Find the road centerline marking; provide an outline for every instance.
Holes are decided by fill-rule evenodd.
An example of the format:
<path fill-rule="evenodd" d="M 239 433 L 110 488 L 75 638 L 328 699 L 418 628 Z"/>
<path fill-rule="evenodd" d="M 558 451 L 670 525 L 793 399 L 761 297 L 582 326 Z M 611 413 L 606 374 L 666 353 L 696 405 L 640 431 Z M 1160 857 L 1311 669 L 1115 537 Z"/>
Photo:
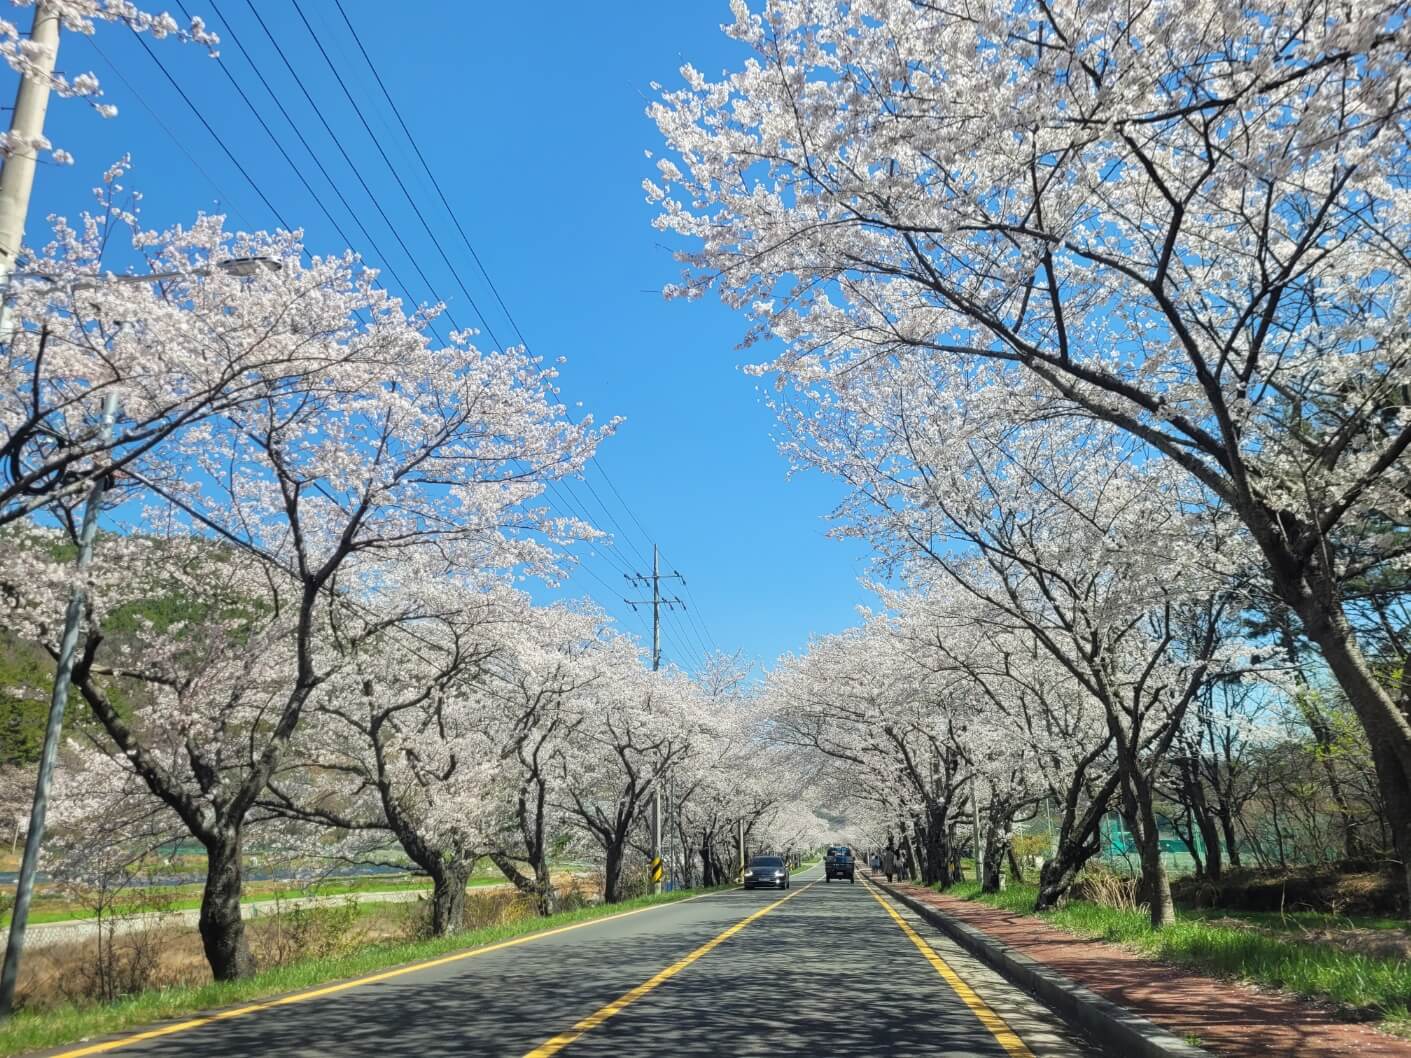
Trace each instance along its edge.
<path fill-rule="evenodd" d="M 814 885 L 815 881 L 773 903 L 761 908 L 739 921 L 653 976 L 576 1023 L 568 1029 L 526 1053 L 522 1058 L 549 1058 L 591 1030 L 598 1027 L 630 1005 L 704 956 L 728 939 L 791 899 L 805 892 Z"/>
<path fill-rule="evenodd" d="M 633 909 L 545 930 L 528 933 L 502 941 L 477 946 L 428 960 L 424 960 L 329 985 L 323 985 L 181 1021 L 56 1053 L 49 1058 L 79 1058 L 112 1051 L 139 1043 L 196 1029 L 211 1024 L 332 995 L 358 987 L 470 959 L 493 952 L 650 911 L 679 906 L 686 903 L 723 894 L 719 892 L 708 892 L 678 900 Z"/>
<path fill-rule="evenodd" d="M 1003 1019 L 980 997 L 906 920 L 886 901 L 875 887 L 864 879 L 864 884 L 867 889 L 944 981 L 1012 1058 L 1035 1058 L 1034 1054 Z"/>

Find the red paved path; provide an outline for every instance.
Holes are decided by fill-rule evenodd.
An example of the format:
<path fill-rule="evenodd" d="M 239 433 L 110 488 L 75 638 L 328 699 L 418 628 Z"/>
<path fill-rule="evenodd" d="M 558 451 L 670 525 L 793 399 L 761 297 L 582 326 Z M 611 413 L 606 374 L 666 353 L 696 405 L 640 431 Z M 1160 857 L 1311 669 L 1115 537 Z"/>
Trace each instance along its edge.
<path fill-rule="evenodd" d="M 897 888 L 1052 968 L 1089 989 L 1144 1016 L 1179 1036 L 1194 1035 L 1212 1053 L 1243 1058 L 1411 1058 L 1411 1042 L 1392 1038 L 1361 1025 L 1342 1022 L 1314 1006 L 1245 985 L 1206 977 L 1138 956 L 1114 944 L 1081 939 L 1029 917 L 946 896 L 918 886 L 906 885 Z"/>

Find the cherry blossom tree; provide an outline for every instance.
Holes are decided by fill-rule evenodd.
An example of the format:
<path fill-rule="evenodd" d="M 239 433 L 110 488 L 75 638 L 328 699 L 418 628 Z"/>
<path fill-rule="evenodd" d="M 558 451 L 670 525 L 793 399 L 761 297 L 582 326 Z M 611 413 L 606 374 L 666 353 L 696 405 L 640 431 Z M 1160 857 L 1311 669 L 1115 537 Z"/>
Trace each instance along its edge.
<path fill-rule="evenodd" d="M 621 678 L 622 653 L 602 644 L 614 642 L 604 614 L 589 606 L 557 606 L 527 610 L 519 620 L 504 626 L 494 664 L 486 672 L 485 690 L 492 706 L 488 723 L 497 754 L 501 795 L 489 856 L 518 890 L 531 896 L 542 914 L 552 913 L 557 896 L 550 870 L 550 853 L 567 838 L 568 815 L 557 802 L 563 757 L 590 713 L 583 706 L 599 685 L 611 685 Z"/>
<path fill-rule="evenodd" d="M 56 217 L 52 240 L 10 288 L 10 332 L 0 362 L 0 526 L 47 507 L 76 505 L 94 479 L 117 476 L 119 486 L 133 482 L 126 472 L 161 476 L 175 473 L 161 446 L 246 402 L 263 402 L 281 391 L 293 395 L 323 371 L 342 365 L 359 371 L 367 345 L 345 340 L 358 313 L 384 311 L 385 302 L 350 255 L 301 262 L 297 234 L 230 233 L 220 217 L 200 216 L 192 226 L 155 231 L 142 228 L 134 211 L 123 206 L 122 164 L 105 174 L 99 213 L 85 214 L 75 227 Z M 146 272 L 166 277 L 149 284 L 104 271 L 118 241 L 126 241 Z M 104 420 L 104 402 L 111 394 L 118 397 L 118 413 L 110 431 Z M 224 268 L 231 261 L 247 267 Z"/>
<path fill-rule="evenodd" d="M 426 337 L 424 316 L 409 317 L 348 259 L 325 272 L 323 286 L 338 294 L 267 305 L 260 333 L 273 367 L 249 383 L 249 397 L 173 432 L 123 470 L 132 487 L 127 503 L 144 505 L 142 533 L 103 541 L 102 571 L 90 587 L 86 638 L 73 680 L 123 759 L 207 848 L 208 866 L 200 923 L 207 958 L 217 979 L 246 976 L 254 967 L 240 920 L 241 846 L 246 818 L 278 766 L 314 691 L 345 669 L 354 651 L 333 648 L 337 638 L 361 627 L 341 615 L 390 583 L 389 568 L 407 562 L 424 578 L 506 568 L 547 569 L 554 550 L 582 528 L 550 516 L 534 502 L 549 479 L 578 472 L 603 433 L 588 421 L 572 425 L 562 417 L 549 371 L 522 353 L 482 353 L 462 334 L 445 346 Z M 16 601 L 9 615 L 21 634 L 54 650 L 69 573 L 34 547 L 8 553 L 2 579 Z M 122 643 L 105 632 L 104 617 L 118 607 L 178 591 L 208 608 L 203 618 L 176 629 L 151 623 Z M 181 344 L 192 318 L 163 312 L 125 320 L 125 333 L 156 348 Z M 136 681 L 152 697 L 147 707 L 130 716 L 113 697 L 114 680 Z M 302 281 L 297 245 L 291 242 L 272 283 Z M 318 362 L 318 369 L 287 375 L 278 368 L 291 357 Z M 355 633 L 363 638 L 380 628 L 374 620 Z"/>
<path fill-rule="evenodd" d="M 597 848 L 603 858 L 604 898 L 609 904 L 622 898 L 623 870 L 632 834 L 643 820 L 653 791 L 673 764 L 689 755 L 692 745 L 692 690 L 688 680 L 674 669 L 656 673 L 643 669 L 639 648 L 619 634 L 605 636 L 598 649 L 605 651 L 614 679 L 595 683 L 574 701 L 582 716 L 557 759 L 552 804 Z"/>
<path fill-rule="evenodd" d="M 437 570 L 411 560 L 388 572 L 397 586 L 382 586 L 374 605 L 336 612 L 330 649 L 345 657 L 343 664 L 316 688 L 307 706 L 309 713 L 258 805 L 280 817 L 307 823 L 305 848 L 362 862 L 384 858 L 389 834 L 408 859 L 432 879 L 431 932 L 440 936 L 463 929 L 466 887 L 477 858 L 488 845 L 494 808 L 495 746 L 490 739 L 481 673 L 497 648 L 493 628 L 523 606 L 517 596 L 501 591 L 478 592 Z"/>
<path fill-rule="evenodd" d="M 821 754 L 831 762 L 847 764 L 853 797 L 873 801 L 888 812 L 898 830 L 915 836 L 922 877 L 929 884 L 951 882 L 953 858 L 949 839 L 957 812 L 974 771 L 960 744 L 960 735 L 972 719 L 963 682 L 925 671 L 900 645 L 886 621 L 878 617 L 859 629 L 814 641 L 805 657 L 782 659 L 766 691 L 778 710 L 771 735 L 780 742 Z"/>
<path fill-rule="evenodd" d="M 1411 28 L 1400 5 L 1195 4 L 1165 0 L 1135 8 L 1108 0 L 988 0 L 959 7 L 898 1 L 769 0 L 758 13 L 736 0 L 727 34 L 753 52 L 740 68 L 713 80 L 693 68 L 649 110 L 670 149 L 647 188 L 661 228 L 686 238 L 687 281 L 673 293 L 695 295 L 712 285 L 787 348 L 767 366 L 807 387 L 892 386 L 917 377 L 916 414 L 961 414 L 975 400 L 1013 421 L 1067 415 L 1108 421 L 1195 482 L 1247 532 L 1266 582 L 1321 652 L 1367 733 L 1411 888 L 1411 722 L 1405 681 L 1378 675 L 1346 600 L 1348 585 L 1374 575 L 1405 583 L 1411 414 L 1405 394 L 1411 209 L 1395 175 L 1406 169 L 1409 138 L 1403 83 Z"/>

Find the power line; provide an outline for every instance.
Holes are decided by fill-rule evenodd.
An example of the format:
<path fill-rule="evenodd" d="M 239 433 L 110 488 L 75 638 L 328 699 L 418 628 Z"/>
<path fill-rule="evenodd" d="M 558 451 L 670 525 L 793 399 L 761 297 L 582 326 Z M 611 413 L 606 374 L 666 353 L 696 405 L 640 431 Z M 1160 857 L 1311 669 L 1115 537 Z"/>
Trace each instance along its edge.
<path fill-rule="evenodd" d="M 126 77 L 118 64 L 114 63 L 98 45 L 94 35 L 85 38 L 89 45 L 127 88 L 137 101 L 178 149 L 214 189 L 222 202 L 224 208 L 228 208 L 246 227 L 254 227 L 241 211 L 233 196 L 229 195 L 187 148 L 185 144 L 162 119 L 156 109 L 149 104 L 141 92 Z"/>
<path fill-rule="evenodd" d="M 136 40 L 161 70 L 167 79 L 246 180 L 286 231 L 294 230 L 253 178 L 196 106 L 159 57 L 147 42 L 144 34 L 133 34 Z"/>
<path fill-rule="evenodd" d="M 517 337 L 527 350 L 531 347 L 528 341 L 475 248 L 434 171 L 420 148 L 417 138 L 412 132 L 360 36 L 342 1 L 336 0 L 337 9 L 350 35 L 396 120 L 436 193 L 459 236 Z M 585 476 L 583 481 L 591 496 L 618 532 L 618 538 L 626 541 L 642 564 L 646 564 L 646 556 L 615 516 L 594 487 L 590 479 Z M 626 502 L 618 488 L 595 454 L 589 460 L 602 476 L 619 504 L 640 532 L 645 540 L 650 541 L 652 537 L 634 511 Z M 297 0 L 295 4 L 306 27 L 318 43 L 317 34 L 304 16 Z M 707 627 L 705 637 L 714 642 Z M 690 614 L 693 625 L 697 622 L 695 615 Z M 704 627 L 703 615 L 698 622 Z M 328 61 L 326 51 L 323 58 Z M 407 189 L 402 185 L 404 195 Z M 344 83 L 339 76 L 340 85 Z M 346 95 L 348 89 L 343 85 Z M 422 218 L 423 226 L 427 222 Z M 589 518 L 590 525 L 594 519 Z"/>
<path fill-rule="evenodd" d="M 501 345 L 491 325 L 480 309 L 478 304 L 470 293 L 454 264 L 450 260 L 444 248 L 435 234 L 434 230 L 427 220 L 419 206 L 415 198 L 411 193 L 397 168 L 382 146 L 380 140 L 370 127 L 357 101 L 352 94 L 347 84 L 338 70 L 337 65 L 333 63 L 322 43 L 317 32 L 311 24 L 305 14 L 302 8 L 296 1 L 295 7 L 298 14 L 306 29 L 309 33 L 325 62 L 333 74 L 350 106 L 351 106 L 376 149 L 413 210 L 416 214 L 426 232 L 436 247 L 442 259 L 451 273 L 455 281 L 466 296 L 472 309 L 485 331 L 495 346 L 500 347 Z M 572 517 L 577 518 L 580 510 L 584 521 L 591 526 L 594 520 L 588 511 L 586 506 L 579 500 L 566 479 L 555 482 L 549 482 L 549 490 L 561 496 L 558 487 L 561 486 L 563 490 L 568 492 L 572 499 L 563 501 L 571 507 L 576 503 L 578 510 L 573 513 Z M 431 173 L 428 166 L 428 174 L 431 178 L 433 184 L 444 201 L 444 194 L 435 178 L 434 173 Z M 612 563 L 606 551 L 594 547 L 594 553 Z M 553 497 L 546 493 L 546 497 L 552 505 L 562 513 L 564 513 L 560 507 L 554 502 Z M 467 246 L 470 250 L 473 258 L 479 263 L 478 255 L 477 257 L 467 241 Z M 267 26 L 261 21 L 262 28 L 264 28 L 267 36 L 270 36 L 269 31 Z M 401 122 L 400 113 L 397 112 L 398 121 L 402 123 L 405 132 L 405 123 Z M 591 490 L 591 483 L 584 478 L 585 483 Z M 624 562 L 623 570 L 631 570 Z M 360 39 L 358 42 L 359 49 L 363 50 Z M 490 282 L 488 274 L 486 274 L 487 282 Z M 376 77 L 376 71 L 374 66 L 373 69 L 374 74 Z M 307 90 L 305 90 L 306 99 L 308 96 Z M 363 51 L 364 56 L 366 60 L 366 52 Z M 289 61 L 285 58 L 286 66 Z M 416 146 L 414 140 L 413 142 L 414 149 Z M 453 221 L 457 219 L 452 215 Z M 343 155 L 347 158 L 346 151 Z M 328 125 L 325 121 L 325 129 Z M 340 151 L 343 147 L 340 143 Z M 321 114 L 319 119 L 323 120 Z M 423 157 L 423 163 L 425 166 L 425 161 Z M 297 73 L 294 75 L 297 80 Z M 249 5 L 249 0 L 247 0 L 247 5 Z M 283 56 L 282 50 L 280 55 Z M 455 222 L 459 225 L 458 221 Z M 528 348 L 526 343 L 525 347 Z"/>
<path fill-rule="evenodd" d="M 367 243 L 381 260 L 382 265 L 413 306 L 417 304 L 410 287 L 396 270 L 391 260 L 368 231 L 359 214 L 352 206 L 279 98 L 215 0 L 211 0 L 212 9 L 221 20 L 228 35 L 332 190 Z M 302 169 L 292 158 L 227 65 L 220 61 L 222 71 L 313 200 L 347 247 L 352 248 L 354 243 L 327 207 L 322 196 L 315 192 Z M 191 17 L 183 1 L 178 0 L 178 5 L 187 19 Z M 430 328 L 437 337 L 445 341 L 432 324 Z"/>
<path fill-rule="evenodd" d="M 410 288 L 397 272 L 386 255 L 361 222 L 357 211 L 353 209 L 338 184 L 321 162 L 297 123 L 282 104 L 250 52 L 245 48 L 225 14 L 216 7 L 216 14 L 224 23 L 230 37 L 279 110 L 291 129 L 309 154 L 365 238 L 383 259 L 389 273 L 410 298 Z M 158 66 L 187 106 L 215 140 L 243 177 L 257 193 L 264 204 L 286 230 L 293 230 L 290 224 L 263 189 L 239 160 L 210 122 L 155 52 L 139 37 L 139 41 L 150 57 Z M 304 187 L 319 205 L 324 214 L 347 245 L 353 242 L 324 205 L 320 197 L 313 189 L 298 166 L 290 156 L 228 67 L 222 64 L 222 70 L 245 104 L 255 116 L 261 127 L 274 143 L 279 152 L 294 170 Z M 96 42 L 90 41 L 103 59 L 112 67 L 142 105 L 152 115 L 159 125 L 200 172 L 223 197 L 229 198 L 212 177 L 187 150 L 184 144 L 160 118 L 154 108 L 150 106 L 137 90 L 122 74 L 120 69 L 99 50 Z M 565 511 L 554 499 L 553 495 L 546 491 L 545 497 L 561 516 L 573 520 L 581 519 L 591 526 L 593 520 L 586 507 L 564 480 L 559 483 L 551 481 L 545 483 L 551 491 L 556 484 L 561 484 L 568 488 L 582 513 L 573 510 Z M 627 575 L 631 570 L 630 564 L 620 558 L 613 559 L 612 552 L 605 549 L 612 546 L 601 541 L 584 541 L 590 551 L 604 561 L 617 572 Z M 620 588 L 611 584 L 579 558 L 575 563 L 575 568 L 580 568 L 608 591 L 611 597 L 620 596 Z M 427 285 L 432 295 L 438 302 L 442 300 L 428 281 Z M 482 322 L 493 339 L 489 326 L 482 318 Z M 315 105 L 306 90 L 305 95 L 311 105 Z M 418 268 L 418 273 L 425 282 L 426 275 Z M 353 165 L 345 150 L 343 158 Z M 399 240 L 399 244 L 406 250 L 406 245 Z M 325 121 L 324 127 L 332 134 Z M 433 324 L 431 332 L 436 333 Z M 388 219 L 383 212 L 383 219 Z M 453 317 L 450 322 L 455 325 Z M 309 255 L 306 248 L 304 254 Z M 362 186 L 367 190 L 366 184 Z"/>
<path fill-rule="evenodd" d="M 334 132 L 281 45 L 272 33 L 251 0 L 245 0 L 248 7 L 303 95 L 360 185 L 427 289 L 438 302 L 445 305 L 443 300 L 436 296 L 434 286 L 427 277 L 417 258 L 409 249 L 397 228 L 386 214 L 378 197 L 373 193 L 344 147 L 340 139 Z M 458 331 L 462 329 L 455 319 L 449 307 L 445 306 L 445 314 L 454 329 Z"/>
<path fill-rule="evenodd" d="M 419 144 L 411 132 L 347 13 L 341 0 L 336 0 L 336 6 L 356 45 L 420 163 L 430 179 L 442 204 L 476 265 L 519 340 L 528 349 L 528 343 L 471 242 L 428 162 L 420 150 Z"/>
<path fill-rule="evenodd" d="M 370 139 L 428 235 L 461 291 L 466 297 L 474 313 L 480 320 L 495 347 L 501 347 L 484 315 L 450 260 L 431 226 L 384 149 L 380 139 L 371 128 L 338 69 L 328 54 L 319 36 L 307 19 L 299 0 L 293 0 L 294 8 Z"/>
<path fill-rule="evenodd" d="M 516 335 L 528 351 L 529 343 L 471 241 L 457 214 L 404 118 L 361 39 L 341 0 L 335 0 L 338 11 L 381 92 L 429 179 L 462 241 Z M 623 508 L 648 542 L 653 538 L 625 501 L 595 454 L 590 461 L 603 477 Z M 612 513 L 585 476 L 584 481 L 594 498 L 644 566 L 647 561 L 646 557 Z"/>
<path fill-rule="evenodd" d="M 704 657 L 693 643 L 685 631 L 685 622 L 681 615 L 668 611 L 666 618 L 667 625 L 672 631 L 673 637 L 676 643 L 679 657 L 684 661 L 687 668 L 699 671 L 704 666 Z M 683 601 L 680 606 L 683 612 L 686 608 Z"/>

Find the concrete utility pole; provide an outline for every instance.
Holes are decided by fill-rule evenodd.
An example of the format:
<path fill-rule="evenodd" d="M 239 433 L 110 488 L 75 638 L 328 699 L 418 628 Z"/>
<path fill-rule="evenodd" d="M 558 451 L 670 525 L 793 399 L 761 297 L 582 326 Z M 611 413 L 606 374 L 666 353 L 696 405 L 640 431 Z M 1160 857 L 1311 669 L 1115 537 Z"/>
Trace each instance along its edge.
<path fill-rule="evenodd" d="M 0 973 L 0 1018 L 7 1018 L 12 1010 L 14 995 L 47 811 L 47 796 L 61 736 L 63 718 L 75 659 L 85 597 L 84 579 L 91 564 L 99 511 L 107 482 L 100 476 L 93 482 L 86 502 L 80 531 L 75 583 L 68 603 L 41 757 L 7 942 L 3 969 Z M 103 411 L 103 429 L 107 438 L 111 439 L 118 408 L 117 393 L 110 389 L 105 399 Z"/>
<path fill-rule="evenodd" d="M 55 66 L 60 34 L 60 18 L 52 3 L 40 0 L 36 4 L 33 24 L 30 36 L 32 62 L 36 69 L 35 76 L 22 76 L 18 89 L 9 130 L 12 144 L 16 145 L 0 169 L 0 298 L 7 288 L 22 244 L 39 152 L 31 144 L 42 136 L 51 87 L 51 76 Z M 5 330 L 0 325 L 0 338 Z"/>
<path fill-rule="evenodd" d="M 36 72 L 20 78 L 9 131 L 12 149 L 0 169 L 0 341 L 9 341 L 8 289 L 22 245 L 39 152 L 33 144 L 42 136 L 60 36 L 60 16 L 51 3 L 37 0 L 30 37 L 30 58 Z M 10 1015 L 40 839 L 47 805 L 47 787 L 56 756 L 73 650 L 69 648 L 69 670 L 61 668 L 56 677 L 42 755 L 3 968 L 0 972 L 0 1019 Z M 85 510 L 80 543 L 80 576 L 90 558 L 103 482 L 94 485 Z M 63 641 L 76 640 L 82 601 L 82 587 L 76 587 L 68 607 Z M 104 409 L 105 428 L 111 431 L 117 408 L 115 394 L 108 397 Z"/>
<path fill-rule="evenodd" d="M 659 572 L 659 550 L 653 543 L 652 570 L 650 578 L 640 574 L 624 575 L 633 584 L 651 588 L 651 600 L 624 600 L 635 610 L 637 605 L 652 605 L 652 668 L 654 672 L 659 670 L 661 659 L 660 630 L 660 615 L 662 606 L 684 608 L 684 603 L 679 597 L 663 598 L 660 589 L 661 581 L 675 579 L 685 582 L 680 573 L 674 572 L 664 577 Z M 651 876 L 653 893 L 662 892 L 662 814 L 660 781 L 654 778 L 650 806 L 651 850 Z"/>
<path fill-rule="evenodd" d="M 984 882 L 981 819 L 977 782 L 975 776 L 972 772 L 971 783 L 971 793 L 973 820 L 973 846 L 974 850 L 976 879 L 982 886 Z"/>

